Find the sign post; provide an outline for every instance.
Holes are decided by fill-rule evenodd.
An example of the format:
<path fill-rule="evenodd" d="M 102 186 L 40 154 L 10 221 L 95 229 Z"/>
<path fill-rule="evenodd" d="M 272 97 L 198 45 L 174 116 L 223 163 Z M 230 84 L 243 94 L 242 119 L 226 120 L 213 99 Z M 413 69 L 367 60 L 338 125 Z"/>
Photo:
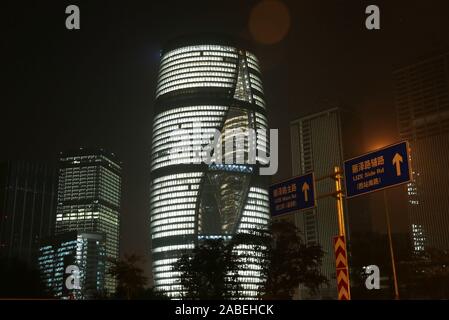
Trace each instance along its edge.
<path fill-rule="evenodd" d="M 389 242 L 390 255 L 392 266 L 393 277 L 395 296 L 395 300 L 399 300 L 399 290 L 397 276 L 393 246 L 391 231 L 389 212 L 388 204 L 387 199 L 387 195 L 386 190 L 383 190 L 383 194 L 385 210 L 386 222 L 387 226 L 387 230 Z"/>
<path fill-rule="evenodd" d="M 344 165 L 345 169 L 345 177 L 347 197 L 350 198 L 381 190 L 383 190 L 388 237 L 393 276 L 394 283 L 395 299 L 399 299 L 399 292 L 393 245 L 391 232 L 389 212 L 387 200 L 386 189 L 392 187 L 410 182 L 412 178 L 410 159 L 410 150 L 408 142 L 404 141 L 366 154 L 346 161 Z"/>
<path fill-rule="evenodd" d="M 335 236 L 334 239 L 334 249 L 336 261 L 336 273 L 338 296 L 338 300 L 351 300 L 350 289 L 349 272 L 345 236 Z"/>
<path fill-rule="evenodd" d="M 340 300 L 350 300 L 350 294 L 349 271 L 347 257 L 345 224 L 344 219 L 343 199 L 344 195 L 342 189 L 343 173 L 340 167 L 335 167 L 333 173 L 315 180 L 314 174 L 311 173 L 301 176 L 270 186 L 270 207 L 272 217 L 281 216 L 295 211 L 316 208 L 316 201 L 315 182 L 330 178 L 335 181 L 336 190 L 332 193 L 321 195 L 317 198 L 335 197 L 337 201 L 337 214 L 339 230 L 339 234 L 336 238 L 341 239 L 334 243 L 336 257 L 338 298 Z"/>
<path fill-rule="evenodd" d="M 389 217 L 385 189 L 410 182 L 412 177 L 408 142 L 401 142 L 349 160 L 344 161 L 344 173 L 337 165 L 332 174 L 318 178 L 316 181 L 313 172 L 270 186 L 270 203 L 271 213 L 273 217 L 279 216 L 296 211 L 316 208 L 316 200 L 332 196 L 337 199 L 337 207 L 339 235 L 334 238 L 334 248 L 336 261 L 338 300 L 351 300 L 348 259 L 347 254 L 343 199 L 344 195 L 342 184 L 345 179 L 346 193 L 346 198 L 352 198 L 380 190 L 384 190 L 387 223 L 394 280 L 396 300 L 399 296 Z M 336 190 L 330 193 L 317 196 L 315 189 L 315 182 L 329 178 L 334 179 Z"/>
<path fill-rule="evenodd" d="M 339 230 L 339 236 L 334 238 L 334 247 L 336 262 L 336 272 L 338 296 L 338 300 L 351 300 L 350 288 L 349 271 L 346 242 L 346 234 L 344 218 L 343 203 L 343 195 L 342 184 L 343 176 L 340 167 L 336 166 L 334 169 L 336 189 L 337 207 Z"/>
<path fill-rule="evenodd" d="M 338 221 L 339 227 L 339 236 L 341 236 L 345 237 L 346 235 L 344 219 L 343 203 L 343 199 L 342 180 L 343 180 L 342 173 L 340 167 L 336 166 L 334 169 L 335 175 L 336 190 L 337 204 Z"/>

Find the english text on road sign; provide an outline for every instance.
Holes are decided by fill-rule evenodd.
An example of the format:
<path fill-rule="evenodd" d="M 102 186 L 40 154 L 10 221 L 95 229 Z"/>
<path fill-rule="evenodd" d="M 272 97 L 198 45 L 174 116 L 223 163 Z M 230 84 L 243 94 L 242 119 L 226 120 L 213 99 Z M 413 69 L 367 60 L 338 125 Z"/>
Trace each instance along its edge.
<path fill-rule="evenodd" d="M 336 276 L 337 280 L 338 300 L 350 300 L 350 288 L 349 273 L 347 255 L 346 244 L 344 236 L 335 236 L 334 239 L 334 249 L 336 261 Z"/>
<path fill-rule="evenodd" d="M 369 153 L 349 160 L 345 161 L 344 168 L 347 198 L 350 198 L 401 184 L 410 182 L 411 178 L 411 170 L 409 152 L 409 147 L 407 142 L 402 142 Z"/>
<path fill-rule="evenodd" d="M 272 217 L 300 210 L 310 209 L 316 206 L 314 176 L 313 172 L 305 175 L 293 178 L 289 180 L 270 186 L 270 206 Z"/>

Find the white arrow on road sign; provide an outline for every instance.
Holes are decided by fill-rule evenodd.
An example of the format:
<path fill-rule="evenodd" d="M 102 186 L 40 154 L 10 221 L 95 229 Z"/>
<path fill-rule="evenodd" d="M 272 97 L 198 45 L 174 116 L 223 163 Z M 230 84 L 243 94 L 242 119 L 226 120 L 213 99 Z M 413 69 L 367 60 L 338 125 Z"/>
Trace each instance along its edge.
<path fill-rule="evenodd" d="M 302 190 L 304 193 L 305 202 L 308 202 L 308 192 L 310 189 L 310 187 L 308 183 L 306 182 L 305 182 L 302 187 Z"/>
<path fill-rule="evenodd" d="M 403 157 L 398 153 L 396 153 L 392 161 L 392 164 L 396 166 L 396 172 L 397 176 L 401 176 L 401 164 L 403 161 Z"/>
<path fill-rule="evenodd" d="M 272 217 L 278 216 L 297 211 L 300 211 L 316 207 L 314 174 L 311 172 L 270 186 L 270 208 Z"/>

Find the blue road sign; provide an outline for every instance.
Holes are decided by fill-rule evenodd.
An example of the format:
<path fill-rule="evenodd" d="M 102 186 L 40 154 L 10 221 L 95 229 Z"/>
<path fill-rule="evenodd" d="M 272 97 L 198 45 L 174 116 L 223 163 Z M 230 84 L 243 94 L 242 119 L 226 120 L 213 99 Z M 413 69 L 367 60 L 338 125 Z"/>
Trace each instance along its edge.
<path fill-rule="evenodd" d="M 300 210 L 310 209 L 316 206 L 314 176 L 313 172 L 305 175 L 293 178 L 289 180 L 270 186 L 270 204 L 271 214 L 273 217 L 289 213 Z"/>
<path fill-rule="evenodd" d="M 349 160 L 345 161 L 344 168 L 346 187 L 346 193 L 348 198 L 357 196 L 387 188 L 410 182 L 412 178 L 409 153 L 409 147 L 407 142 L 400 142 L 400 143 L 389 146 Z"/>

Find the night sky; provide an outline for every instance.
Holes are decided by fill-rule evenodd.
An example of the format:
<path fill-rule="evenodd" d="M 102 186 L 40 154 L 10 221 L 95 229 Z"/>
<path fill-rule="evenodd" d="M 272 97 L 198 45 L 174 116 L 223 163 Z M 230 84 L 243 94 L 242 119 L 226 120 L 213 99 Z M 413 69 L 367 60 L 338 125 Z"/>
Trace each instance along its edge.
<path fill-rule="evenodd" d="M 33 159 L 56 164 L 59 151 L 85 146 L 102 147 L 117 154 L 123 165 L 122 242 L 121 253 L 139 253 L 148 259 L 149 245 L 149 158 L 155 87 L 157 78 L 159 52 L 163 43 L 180 35 L 209 32 L 221 33 L 245 39 L 252 43 L 262 65 L 264 83 L 271 127 L 280 129 L 280 169 L 273 181 L 288 178 L 291 173 L 289 123 L 297 117 L 321 110 L 332 103 L 340 102 L 362 112 L 364 130 L 354 139 L 363 139 L 366 151 L 398 140 L 396 126 L 391 72 L 394 68 L 449 49 L 449 1 L 378 1 L 344 0 L 282 1 L 285 6 L 246 0 L 232 1 L 97 1 L 22 1 L 19 5 L 0 1 L 1 27 L 0 47 L 2 88 L 0 134 L 1 138 L 0 159 Z M 379 5 L 381 12 L 381 30 L 369 31 L 365 28 L 365 8 L 370 4 Z M 70 4 L 79 5 L 81 13 L 81 30 L 66 30 L 65 25 L 65 7 Z M 402 217 L 393 217 L 393 223 L 400 228 Z"/>

